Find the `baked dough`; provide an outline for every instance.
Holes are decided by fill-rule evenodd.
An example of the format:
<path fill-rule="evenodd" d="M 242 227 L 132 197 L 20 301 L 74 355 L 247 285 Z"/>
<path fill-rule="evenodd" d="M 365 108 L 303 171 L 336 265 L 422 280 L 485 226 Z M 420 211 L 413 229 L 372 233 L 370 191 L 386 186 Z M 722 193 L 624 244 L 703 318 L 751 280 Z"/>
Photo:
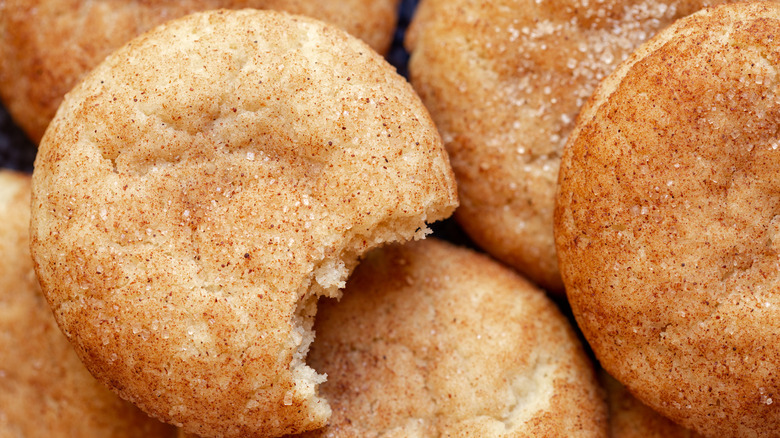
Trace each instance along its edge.
<path fill-rule="evenodd" d="M 677 19 L 721 0 L 571 0 L 551 1 L 529 0 L 423 0 L 415 15 L 406 42 L 412 53 L 409 66 L 411 81 L 429 109 L 445 141 L 458 181 L 462 204 L 454 216 L 476 244 L 500 260 L 514 267 L 551 292 L 563 294 L 553 238 L 553 214 L 560 155 L 582 105 L 586 102 L 599 81 L 607 75 L 641 43 Z"/>
<path fill-rule="evenodd" d="M 282 10 L 292 13 L 306 15 L 337 25 L 365 41 L 380 53 L 385 53 L 390 46 L 397 19 L 398 0 L 192 0 L 160 1 L 136 0 L 87 1 L 77 0 L 6 0 L 0 3 L 0 97 L 18 125 L 22 127 L 34 143 L 38 144 L 63 97 L 87 72 L 113 51 L 141 33 L 168 20 L 199 11 L 223 8 L 232 9 L 249 8 Z"/>
<path fill-rule="evenodd" d="M 483 255 L 431 238 L 422 241 L 382 248 L 367 255 L 349 279 L 342 301 L 326 300 L 320 306 L 315 325 L 317 336 L 309 356 L 312 367 L 329 375 L 321 390 L 332 403 L 334 412 L 327 428 L 303 436 L 308 437 L 431 437 L 606 437 L 607 429 L 605 402 L 589 361 L 571 327 L 544 293 L 509 269 Z"/>
<path fill-rule="evenodd" d="M 777 176 L 780 166 L 780 99 L 775 86 L 780 78 L 780 6 L 772 1 L 712 8 L 681 20 L 646 44 L 601 85 L 582 114 L 563 156 L 556 212 L 556 242 L 568 298 L 579 325 L 604 368 L 641 401 L 675 421 L 708 436 L 776 436 L 780 427 L 780 373 L 778 256 L 780 252 L 780 187 Z"/>
<path fill-rule="evenodd" d="M 133 438 L 176 437 L 174 428 L 151 418 L 131 404 L 120 399 L 91 376 L 58 328 L 38 285 L 29 251 L 30 175 L 0 169 L 0 434 L 4 437 L 45 438 L 56 437 L 119 438 Z"/>
<path fill-rule="evenodd" d="M 92 373 L 124 397 L 156 417 L 203 436 L 277 436 L 323 426 L 331 411 L 315 391 L 325 378 L 304 364 L 318 294 L 336 296 L 361 253 L 383 243 L 420 237 L 427 233 L 425 222 L 449 217 L 457 203 L 454 178 L 435 126 L 409 84 L 369 46 L 338 29 L 308 18 L 269 11 L 244 10 L 201 13 L 171 22 L 137 38 L 109 57 L 67 96 L 41 143 L 33 177 L 32 249 L 40 281 L 60 325 Z"/>

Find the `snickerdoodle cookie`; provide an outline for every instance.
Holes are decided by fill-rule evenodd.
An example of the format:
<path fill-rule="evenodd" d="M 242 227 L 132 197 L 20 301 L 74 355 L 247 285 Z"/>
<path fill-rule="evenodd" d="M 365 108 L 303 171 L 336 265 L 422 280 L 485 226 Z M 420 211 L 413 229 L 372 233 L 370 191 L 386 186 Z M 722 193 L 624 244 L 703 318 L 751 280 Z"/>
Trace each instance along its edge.
<path fill-rule="evenodd" d="M 364 40 L 381 54 L 389 48 L 395 27 L 399 0 L 190 0 L 178 1 L 116 0 L 83 1 L 79 0 L 7 0 L 0 2 L 0 97 L 18 125 L 22 127 L 35 143 L 39 142 L 63 97 L 86 73 L 113 51 L 137 35 L 166 21 L 195 12 L 221 8 L 234 9 L 244 8 L 273 9 L 314 17 L 336 25 Z"/>
<path fill-rule="evenodd" d="M 322 392 L 332 401 L 333 415 L 328 427 L 305 437 L 606 437 L 606 408 L 590 363 L 568 322 L 542 291 L 510 270 L 485 256 L 432 238 L 422 241 L 382 248 L 369 254 L 356 269 L 340 302 L 329 301 L 321 303 L 315 326 L 317 335 L 309 359 L 314 368 L 329 375 L 322 387 Z"/>
<path fill-rule="evenodd" d="M 196 14 L 168 23 L 137 38 L 110 56 L 66 97 L 41 144 L 33 176 L 32 249 L 39 278 L 60 325 L 94 375 L 152 415 L 204 436 L 275 436 L 323 426 L 331 410 L 315 389 L 326 378 L 304 364 L 318 295 L 336 296 L 361 253 L 383 243 L 420 237 L 427 232 L 426 222 L 448 217 L 457 204 L 454 179 L 436 128 L 409 84 L 369 46 L 341 30 L 312 19 L 268 10 L 219 11 Z"/>
<path fill-rule="evenodd" d="M 59 437 L 131 438 L 175 437 L 175 429 L 149 417 L 131 404 L 120 399 L 91 376 L 60 331 L 39 288 L 29 250 L 30 179 L 28 175 L 2 170 L 0 174 L 0 436 L 7 437 L 46 438 Z"/>
<path fill-rule="evenodd" d="M 708 436 L 776 436 L 780 427 L 780 304 L 778 262 L 780 251 L 780 96 L 776 87 L 780 79 L 780 6 L 772 1 L 714 7 L 681 20 L 642 47 L 598 87 L 592 102 L 584 109 L 563 155 L 555 218 L 556 242 L 567 294 L 578 322 L 604 368 L 646 404 L 679 423 Z"/>
<path fill-rule="evenodd" d="M 454 216 L 478 245 L 550 291 L 562 293 L 563 288 L 557 263 L 553 235 L 553 216 L 555 192 L 561 152 L 581 107 L 599 82 L 641 43 L 677 19 L 721 0 L 501 0 L 488 2 L 473 0 L 423 0 L 415 16 L 406 42 L 411 50 L 410 71 L 412 82 L 428 107 L 441 132 L 457 177 L 462 204 Z"/>

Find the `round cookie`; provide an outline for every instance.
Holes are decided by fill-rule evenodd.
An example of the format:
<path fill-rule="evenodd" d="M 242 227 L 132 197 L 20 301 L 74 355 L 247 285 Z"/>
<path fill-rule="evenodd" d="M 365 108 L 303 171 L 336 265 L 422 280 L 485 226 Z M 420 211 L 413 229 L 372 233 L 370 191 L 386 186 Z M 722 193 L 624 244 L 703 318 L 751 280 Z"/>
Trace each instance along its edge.
<path fill-rule="evenodd" d="M 596 1 L 585 0 L 537 1 L 424 0 L 415 14 L 406 42 L 412 53 L 409 67 L 412 82 L 428 108 L 442 135 L 458 180 L 461 204 L 455 216 L 476 244 L 551 292 L 562 293 L 563 287 L 556 258 L 553 231 L 554 200 L 561 152 L 580 110 L 598 83 L 641 43 L 678 18 L 721 0 L 619 0 Z"/>
<path fill-rule="evenodd" d="M 361 41 L 314 19 L 268 11 L 244 10 L 201 13 L 172 21 L 130 42 L 110 56 L 67 95 L 41 144 L 33 175 L 32 251 L 40 281 L 58 322 L 91 372 L 121 395 L 154 416 L 204 436 L 276 436 L 323 426 L 330 413 L 327 402 L 315 390 L 325 378 L 304 364 L 318 295 L 336 296 L 361 253 L 380 244 L 423 236 L 429 231 L 424 223 L 449 216 L 457 204 L 454 178 L 435 126 L 411 87 L 388 63 Z"/>
<path fill-rule="evenodd" d="M 385 53 L 390 46 L 395 28 L 399 0 L 341 0 L 333 1 L 311 0 L 218 0 L 154 1 L 130 0 L 109 1 L 53 0 L 7 0 L 0 3 L 0 97 L 15 120 L 35 143 L 39 142 L 63 97 L 86 73 L 112 52 L 136 36 L 166 21 L 195 12 L 222 8 L 231 9 L 250 8 L 283 10 L 291 13 L 311 16 L 336 25 L 364 40 L 380 53 Z"/>
<path fill-rule="evenodd" d="M 607 394 L 609 413 L 610 437 L 615 438 L 702 438 L 702 436 L 667 419 L 643 404 L 630 394 L 622 384 L 602 370 L 600 378 Z"/>
<path fill-rule="evenodd" d="M 61 333 L 39 288 L 29 250 L 30 176 L 0 169 L 0 431 L 0 435 L 7 437 L 43 438 L 56 437 L 132 438 L 175 437 L 175 429 L 149 417 L 133 405 L 120 399 L 93 378 L 80 361 L 65 337 Z"/>
<path fill-rule="evenodd" d="M 668 417 L 707 436 L 776 436 L 780 426 L 780 378 L 779 365 L 780 306 L 778 276 L 780 187 L 775 176 L 780 166 L 780 97 L 775 90 L 780 62 L 780 5 L 768 1 L 708 9 L 681 20 L 642 47 L 602 83 L 583 112 L 563 156 L 555 219 L 556 242 L 567 294 L 578 323 L 604 368 L 643 402 Z"/>
<path fill-rule="evenodd" d="M 606 410 L 601 391 L 589 361 L 571 327 L 543 292 L 510 270 L 483 255 L 433 239 L 382 248 L 367 255 L 349 279 L 342 300 L 321 302 L 315 325 L 317 336 L 308 358 L 314 368 L 329 375 L 321 390 L 332 402 L 333 415 L 327 428 L 303 435 L 307 437 L 564 437 L 607 436 Z"/>

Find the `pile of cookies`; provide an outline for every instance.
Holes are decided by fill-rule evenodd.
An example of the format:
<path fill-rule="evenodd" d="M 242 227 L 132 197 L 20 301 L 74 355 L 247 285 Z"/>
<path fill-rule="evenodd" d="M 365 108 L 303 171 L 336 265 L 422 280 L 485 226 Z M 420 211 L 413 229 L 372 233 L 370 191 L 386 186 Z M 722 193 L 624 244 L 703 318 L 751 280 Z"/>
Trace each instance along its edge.
<path fill-rule="evenodd" d="M 780 436 L 780 349 L 774 341 L 780 333 L 780 188 L 772 176 L 780 167 L 780 4 L 769 1 L 715 5 L 698 0 L 532 0 L 495 2 L 422 0 L 408 29 L 409 83 L 384 59 L 396 26 L 398 1 L 298 2 L 197 0 L 173 2 L 0 1 L 0 99 L 38 147 L 33 176 L 0 171 L 0 426 L 1 436 L 145 436 L 259 437 Z M 469 239 L 446 242 L 428 226 L 453 215 Z"/>

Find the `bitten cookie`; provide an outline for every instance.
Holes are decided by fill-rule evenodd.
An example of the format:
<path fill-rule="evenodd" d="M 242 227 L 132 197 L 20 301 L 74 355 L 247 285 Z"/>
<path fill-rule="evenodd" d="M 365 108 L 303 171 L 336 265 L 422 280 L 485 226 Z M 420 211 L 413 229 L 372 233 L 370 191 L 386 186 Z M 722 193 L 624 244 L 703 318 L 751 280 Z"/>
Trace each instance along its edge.
<path fill-rule="evenodd" d="M 0 434 L 4 437 L 48 438 L 53 437 L 136 438 L 175 437 L 175 429 L 149 417 L 131 404 L 120 399 L 92 377 L 78 358 L 72 347 L 61 333 L 39 288 L 29 250 L 30 176 L 5 170 L 0 170 Z"/>
<path fill-rule="evenodd" d="M 130 42 L 103 62 L 66 97 L 41 144 L 33 176 L 32 249 L 38 275 L 59 323 L 90 370 L 107 385 L 154 416 L 204 436 L 271 436 L 303 431 L 323 425 L 331 413 L 326 401 L 317 395 L 316 387 L 325 379 L 303 362 L 313 336 L 310 329 L 318 295 L 336 296 L 361 253 L 380 244 L 426 235 L 426 222 L 448 217 L 457 204 L 454 178 L 435 126 L 411 87 L 388 63 L 362 42 L 340 30 L 309 18 L 268 11 L 245 10 L 204 12 L 170 22 Z"/>
<path fill-rule="evenodd" d="M 780 99 L 776 87 L 780 62 L 780 5 L 768 1 L 708 9 L 681 20 L 642 47 L 602 83 L 583 112 L 563 156 L 556 212 L 556 242 L 566 289 L 576 319 L 604 368 L 644 403 L 681 424 L 709 436 L 776 436 L 780 427 L 780 372 L 780 307 L 777 258 L 780 253 L 780 186 L 777 175 L 780 164 Z"/>
<path fill-rule="evenodd" d="M 388 247 L 369 253 L 350 278 L 340 303 L 331 300 L 321 303 L 315 326 L 317 338 L 308 357 L 314 368 L 329 375 L 321 390 L 332 401 L 333 415 L 327 428 L 303 435 L 307 437 L 607 437 L 605 404 L 590 363 L 569 324 L 543 292 L 507 268 L 483 255 L 433 239 L 422 241 Z"/>
<path fill-rule="evenodd" d="M 412 83 L 429 109 L 445 141 L 459 185 L 461 204 L 455 216 L 468 234 L 482 248 L 552 292 L 563 294 L 553 238 L 553 215 L 556 185 L 561 153 L 579 112 L 600 80 L 607 75 L 641 43 L 677 19 L 721 0 L 607 0 L 517 1 L 423 0 L 414 18 L 406 42 L 412 53 L 409 67 Z"/>
<path fill-rule="evenodd" d="M 130 0 L 108 1 L 54 0 L 7 0 L 0 3 L 0 97 L 18 125 L 22 127 L 34 142 L 38 143 L 66 93 L 91 69 L 113 51 L 143 32 L 166 21 L 199 11 L 223 8 L 231 9 L 248 8 L 283 10 L 292 13 L 311 16 L 336 25 L 364 40 L 380 53 L 385 53 L 390 45 L 395 27 L 399 0 L 215 0 L 155 1 Z"/>

